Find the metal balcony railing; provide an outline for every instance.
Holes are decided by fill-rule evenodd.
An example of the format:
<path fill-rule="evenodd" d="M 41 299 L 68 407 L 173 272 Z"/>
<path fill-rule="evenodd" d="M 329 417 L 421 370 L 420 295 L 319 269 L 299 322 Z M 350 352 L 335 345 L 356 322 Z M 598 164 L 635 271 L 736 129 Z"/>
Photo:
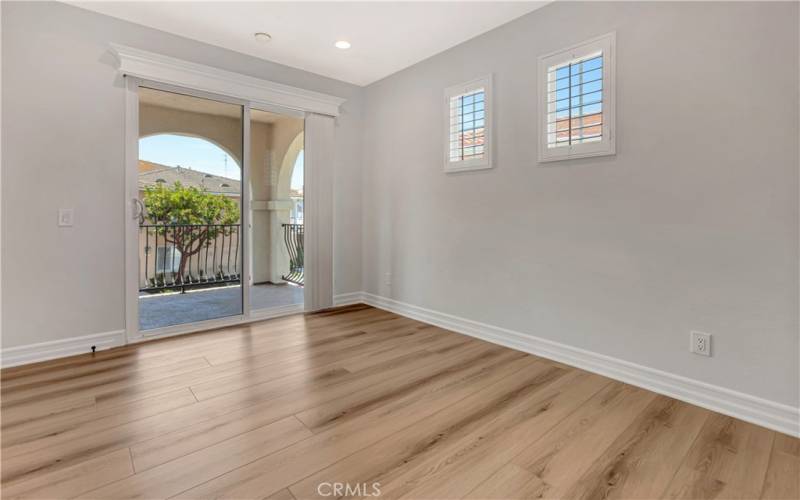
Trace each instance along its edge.
<path fill-rule="evenodd" d="M 240 224 L 210 224 L 194 225 L 140 224 L 139 229 L 140 253 L 140 292 L 154 292 L 166 290 L 181 290 L 241 282 L 240 258 Z"/>
<path fill-rule="evenodd" d="M 284 232 L 284 239 L 290 259 L 290 269 L 287 275 L 281 276 L 285 280 L 300 285 L 304 284 L 304 224 L 282 224 Z"/>

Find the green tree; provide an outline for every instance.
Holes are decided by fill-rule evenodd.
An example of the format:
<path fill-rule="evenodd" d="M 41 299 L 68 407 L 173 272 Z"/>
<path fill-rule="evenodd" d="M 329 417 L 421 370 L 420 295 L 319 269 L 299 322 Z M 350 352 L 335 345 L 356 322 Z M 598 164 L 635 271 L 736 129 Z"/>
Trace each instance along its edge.
<path fill-rule="evenodd" d="M 240 214 L 238 203 L 229 197 L 210 193 L 203 189 L 184 186 L 179 182 L 175 182 L 171 187 L 162 183 L 145 188 L 143 203 L 145 207 L 146 219 L 151 224 L 162 226 L 150 229 L 181 253 L 177 282 L 182 283 L 190 279 L 185 273 L 187 264 L 191 258 L 209 245 L 221 235 L 228 236 L 233 229 L 224 225 L 239 224 Z"/>

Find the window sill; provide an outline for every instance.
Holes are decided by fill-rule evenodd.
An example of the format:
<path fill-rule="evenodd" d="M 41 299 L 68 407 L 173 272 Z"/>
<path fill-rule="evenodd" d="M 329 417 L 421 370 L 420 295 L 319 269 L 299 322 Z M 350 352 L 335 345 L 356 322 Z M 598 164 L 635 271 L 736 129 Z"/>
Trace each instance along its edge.
<path fill-rule="evenodd" d="M 562 161 L 566 160 L 605 156 L 617 155 L 615 149 L 606 149 L 608 150 L 596 151 L 592 151 L 571 153 L 547 156 L 539 154 L 538 163 L 546 163 Z"/>
<path fill-rule="evenodd" d="M 444 168 L 444 173 L 452 173 L 469 171 L 482 170 L 487 170 L 492 168 L 491 163 L 485 162 L 474 163 L 464 162 L 460 162 L 458 163 L 447 163 Z"/>

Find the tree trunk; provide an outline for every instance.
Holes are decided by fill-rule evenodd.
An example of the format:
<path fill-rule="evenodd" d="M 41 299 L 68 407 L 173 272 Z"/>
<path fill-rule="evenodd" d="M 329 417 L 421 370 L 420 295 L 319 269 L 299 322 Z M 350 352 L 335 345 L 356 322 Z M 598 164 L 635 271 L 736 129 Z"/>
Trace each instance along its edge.
<path fill-rule="evenodd" d="M 180 260 L 178 273 L 180 277 L 181 284 L 184 284 L 185 280 L 185 270 L 186 264 L 191 256 L 186 254 L 185 252 L 181 251 L 181 256 Z"/>

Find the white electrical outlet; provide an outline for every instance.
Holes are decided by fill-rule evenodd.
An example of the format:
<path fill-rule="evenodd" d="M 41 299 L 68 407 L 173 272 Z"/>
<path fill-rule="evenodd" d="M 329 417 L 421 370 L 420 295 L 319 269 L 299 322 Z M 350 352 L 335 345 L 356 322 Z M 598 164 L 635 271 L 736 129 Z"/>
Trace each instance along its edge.
<path fill-rule="evenodd" d="M 74 222 L 74 209 L 70 208 L 63 208 L 58 210 L 58 227 L 69 227 L 73 226 Z"/>
<path fill-rule="evenodd" d="M 711 334 L 695 331 L 690 332 L 690 351 L 696 354 L 707 356 L 711 356 Z"/>
<path fill-rule="evenodd" d="M 391 286 L 392 284 L 392 275 L 390 272 L 386 272 L 388 273 L 385 273 L 385 285 L 387 286 Z"/>

